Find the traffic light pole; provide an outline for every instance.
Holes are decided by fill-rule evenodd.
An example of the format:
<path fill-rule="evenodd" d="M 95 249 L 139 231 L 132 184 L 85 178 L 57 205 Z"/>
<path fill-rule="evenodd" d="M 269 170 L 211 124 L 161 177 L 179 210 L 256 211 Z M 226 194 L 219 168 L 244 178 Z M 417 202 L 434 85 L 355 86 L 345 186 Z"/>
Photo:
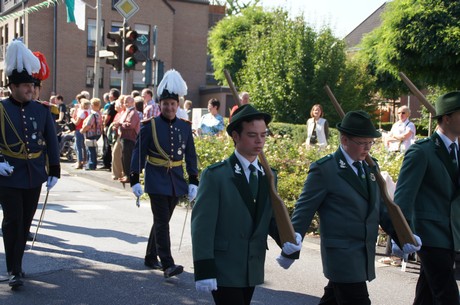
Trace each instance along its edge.
<path fill-rule="evenodd" d="M 126 84 L 125 77 L 126 79 L 125 66 L 125 60 L 124 56 L 126 45 L 125 40 L 126 42 L 125 35 L 126 37 L 127 25 L 126 18 L 123 18 L 123 30 L 122 39 L 121 66 L 121 94 L 126 94 Z"/>

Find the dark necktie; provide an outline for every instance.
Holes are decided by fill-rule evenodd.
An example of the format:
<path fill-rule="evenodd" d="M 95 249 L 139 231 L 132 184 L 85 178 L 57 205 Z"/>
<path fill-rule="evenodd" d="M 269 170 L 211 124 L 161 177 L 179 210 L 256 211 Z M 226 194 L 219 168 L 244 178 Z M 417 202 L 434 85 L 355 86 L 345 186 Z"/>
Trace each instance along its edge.
<path fill-rule="evenodd" d="M 358 177 L 359 179 L 364 188 L 367 190 L 367 184 L 366 175 L 365 175 L 363 167 L 361 162 L 357 161 L 353 162 L 353 164 L 356 169 L 357 167 Z"/>
<path fill-rule="evenodd" d="M 254 199 L 258 198 L 257 197 L 258 189 L 258 180 L 256 167 L 254 165 L 250 164 L 248 168 L 249 168 L 250 172 L 249 179 L 249 185 Z"/>
<path fill-rule="evenodd" d="M 456 154 L 458 153 L 457 146 L 457 145 L 454 141 L 450 146 L 450 155 L 453 163 L 456 169 L 458 169 L 458 163 L 457 156 Z"/>

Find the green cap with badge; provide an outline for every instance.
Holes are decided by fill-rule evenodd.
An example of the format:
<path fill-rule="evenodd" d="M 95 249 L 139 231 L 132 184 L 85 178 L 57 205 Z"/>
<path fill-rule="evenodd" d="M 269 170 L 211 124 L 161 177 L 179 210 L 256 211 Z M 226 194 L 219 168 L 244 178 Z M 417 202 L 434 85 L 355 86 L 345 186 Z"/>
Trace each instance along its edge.
<path fill-rule="evenodd" d="M 436 115 L 432 118 L 437 118 L 460 110 L 460 91 L 454 91 L 445 94 L 441 96 L 437 99 L 435 107 L 436 111 Z"/>
<path fill-rule="evenodd" d="M 344 117 L 341 122 L 336 125 L 337 129 L 341 132 L 353 136 L 365 138 L 376 138 L 381 137 L 381 132 L 377 131 L 371 120 L 370 115 L 366 112 L 360 110 L 358 111 L 351 111 L 347 113 Z"/>
<path fill-rule="evenodd" d="M 227 132 L 230 137 L 232 132 L 238 124 L 244 121 L 250 121 L 252 118 L 257 117 L 262 117 L 267 125 L 271 120 L 272 119 L 271 115 L 259 111 L 249 104 L 246 104 L 239 107 L 233 112 L 231 120 L 229 124 L 226 129 Z"/>

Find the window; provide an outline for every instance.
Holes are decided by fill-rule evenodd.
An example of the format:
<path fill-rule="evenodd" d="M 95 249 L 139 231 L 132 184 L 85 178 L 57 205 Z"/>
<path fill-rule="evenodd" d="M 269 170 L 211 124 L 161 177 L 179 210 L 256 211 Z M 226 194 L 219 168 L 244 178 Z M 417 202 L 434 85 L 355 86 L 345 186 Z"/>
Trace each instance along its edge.
<path fill-rule="evenodd" d="M 14 36 L 15 38 L 19 38 L 23 37 L 24 33 L 24 24 L 23 17 L 18 17 L 20 18 L 15 19 L 14 24 Z"/>
<path fill-rule="evenodd" d="M 112 69 L 111 71 L 110 69 L 110 88 L 116 88 L 120 89 L 121 87 L 121 80 L 122 78 L 121 73 L 117 72 L 117 71 Z"/>
<path fill-rule="evenodd" d="M 94 19 L 88 19 L 87 30 L 87 56 L 89 57 L 93 57 L 95 56 L 96 36 L 96 20 Z M 101 21 L 102 25 L 101 38 L 101 46 L 105 45 L 104 44 L 104 34 L 103 36 L 104 30 L 104 23 L 105 22 Z"/>
<path fill-rule="evenodd" d="M 87 66 L 86 73 L 86 86 L 89 87 L 93 87 L 94 85 L 94 67 L 92 66 Z M 99 88 L 103 88 L 103 84 L 104 68 L 100 67 L 100 73 L 99 84 Z"/>
<path fill-rule="evenodd" d="M 112 0 L 112 10 L 116 10 L 115 5 L 121 0 Z"/>
<path fill-rule="evenodd" d="M 142 71 L 132 71 L 133 73 L 133 87 L 132 85 L 133 90 L 141 90 L 145 88 L 146 87 L 143 81 L 143 76 Z"/>

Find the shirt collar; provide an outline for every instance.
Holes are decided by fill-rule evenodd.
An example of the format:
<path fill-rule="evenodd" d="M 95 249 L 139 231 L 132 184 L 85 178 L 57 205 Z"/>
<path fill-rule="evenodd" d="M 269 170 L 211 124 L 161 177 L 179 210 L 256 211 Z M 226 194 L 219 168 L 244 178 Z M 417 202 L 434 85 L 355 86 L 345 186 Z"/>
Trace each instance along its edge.
<path fill-rule="evenodd" d="M 450 146 L 452 143 L 456 143 L 458 149 L 458 139 L 457 139 L 454 141 L 451 140 L 438 129 L 436 132 L 439 136 L 448 150 L 449 152 L 450 150 Z"/>
<path fill-rule="evenodd" d="M 347 162 L 350 166 L 355 162 L 343 148 L 341 144 L 340 147 L 341 151 Z M 357 161 L 360 162 L 362 163 L 362 161 Z"/>
<path fill-rule="evenodd" d="M 259 166 L 257 158 L 252 162 L 250 162 L 244 157 L 235 149 L 235 155 L 240 163 L 246 171 L 246 168 L 247 170 L 250 164 L 251 164 L 255 166 L 256 170 L 261 171 L 260 166 Z"/>

